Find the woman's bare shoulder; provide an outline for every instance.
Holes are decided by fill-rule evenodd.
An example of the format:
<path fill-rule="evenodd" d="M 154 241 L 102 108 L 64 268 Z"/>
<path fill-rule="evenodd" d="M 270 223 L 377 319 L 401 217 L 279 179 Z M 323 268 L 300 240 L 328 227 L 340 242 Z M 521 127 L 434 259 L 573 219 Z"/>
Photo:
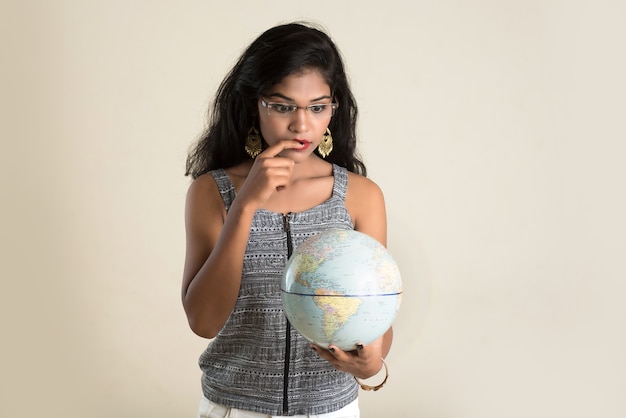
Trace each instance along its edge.
<path fill-rule="evenodd" d="M 383 193 L 381 188 L 371 179 L 355 173 L 348 172 L 348 194 L 351 194 L 353 198 L 359 200 L 364 199 L 383 198 Z"/>
<path fill-rule="evenodd" d="M 348 185 L 345 204 L 348 211 L 352 219 L 356 230 L 367 234 L 376 239 L 384 245 L 386 245 L 386 212 L 384 196 L 380 187 L 372 180 L 363 176 L 349 172 L 348 179 Z"/>
<path fill-rule="evenodd" d="M 212 175 L 207 173 L 197 177 L 190 183 L 187 194 L 186 206 L 188 214 L 200 212 L 205 213 L 207 211 L 220 213 L 225 211 L 217 183 Z"/>
<path fill-rule="evenodd" d="M 190 184 L 188 189 L 188 193 L 194 196 L 198 195 L 198 197 L 206 196 L 208 191 L 209 195 L 218 189 L 216 182 L 213 176 L 209 173 L 205 173 L 192 180 Z"/>

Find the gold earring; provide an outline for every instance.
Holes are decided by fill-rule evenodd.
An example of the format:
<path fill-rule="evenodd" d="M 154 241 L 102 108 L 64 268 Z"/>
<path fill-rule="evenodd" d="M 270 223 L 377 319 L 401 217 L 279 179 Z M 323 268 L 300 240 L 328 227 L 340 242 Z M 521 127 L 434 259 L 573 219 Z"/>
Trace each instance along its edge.
<path fill-rule="evenodd" d="M 321 142 L 318 147 L 318 151 L 320 155 L 324 158 L 330 154 L 332 152 L 333 148 L 333 139 L 330 131 L 327 127 L 326 130 L 324 134 Z"/>
<path fill-rule="evenodd" d="M 253 126 L 248 132 L 245 142 L 244 148 L 247 154 L 254 159 L 262 150 L 261 138 L 257 129 Z"/>

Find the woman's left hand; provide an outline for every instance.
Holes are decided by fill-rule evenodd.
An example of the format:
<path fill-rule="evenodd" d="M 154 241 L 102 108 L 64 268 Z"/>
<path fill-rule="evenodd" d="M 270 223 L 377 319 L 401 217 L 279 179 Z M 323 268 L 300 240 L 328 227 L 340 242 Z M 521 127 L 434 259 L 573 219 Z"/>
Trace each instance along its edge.
<path fill-rule="evenodd" d="M 377 374 L 383 366 L 381 359 L 384 357 L 383 346 L 384 337 L 381 337 L 368 345 L 357 344 L 356 349 L 351 351 L 344 351 L 330 343 L 328 350 L 311 343 L 312 349 L 329 362 L 338 370 L 347 372 L 358 378 L 365 379 Z"/>

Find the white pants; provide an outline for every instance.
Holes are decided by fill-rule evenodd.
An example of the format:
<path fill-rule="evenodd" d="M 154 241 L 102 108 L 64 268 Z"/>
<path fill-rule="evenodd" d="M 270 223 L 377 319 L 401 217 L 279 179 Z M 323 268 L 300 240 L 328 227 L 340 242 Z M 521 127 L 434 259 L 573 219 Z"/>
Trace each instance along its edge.
<path fill-rule="evenodd" d="M 203 396 L 200 402 L 198 418 L 274 418 L 283 416 L 275 416 L 254 412 L 231 408 L 216 404 L 207 399 Z M 360 412 L 357 399 L 343 408 L 339 410 L 330 413 L 315 415 L 302 415 L 292 416 L 292 418 L 360 418 Z"/>

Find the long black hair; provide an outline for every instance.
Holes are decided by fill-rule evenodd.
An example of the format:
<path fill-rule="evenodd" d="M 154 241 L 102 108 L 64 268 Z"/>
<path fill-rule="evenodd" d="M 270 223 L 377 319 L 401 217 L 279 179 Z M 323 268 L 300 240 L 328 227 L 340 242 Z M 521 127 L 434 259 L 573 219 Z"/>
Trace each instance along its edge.
<path fill-rule="evenodd" d="M 307 69 L 313 69 L 319 72 L 328 84 L 338 107 L 329 125 L 333 138 L 333 150 L 324 160 L 342 166 L 355 173 L 366 175 L 366 169 L 356 150 L 356 126 L 358 109 L 349 85 L 340 53 L 335 44 L 325 32 L 307 23 L 289 23 L 271 28 L 260 35 L 244 52 L 218 88 L 209 115 L 209 126 L 188 154 L 185 174 L 195 178 L 215 168 L 229 168 L 251 158 L 244 152 L 244 144 L 249 129 L 255 124 L 258 98 L 285 77 Z"/>

